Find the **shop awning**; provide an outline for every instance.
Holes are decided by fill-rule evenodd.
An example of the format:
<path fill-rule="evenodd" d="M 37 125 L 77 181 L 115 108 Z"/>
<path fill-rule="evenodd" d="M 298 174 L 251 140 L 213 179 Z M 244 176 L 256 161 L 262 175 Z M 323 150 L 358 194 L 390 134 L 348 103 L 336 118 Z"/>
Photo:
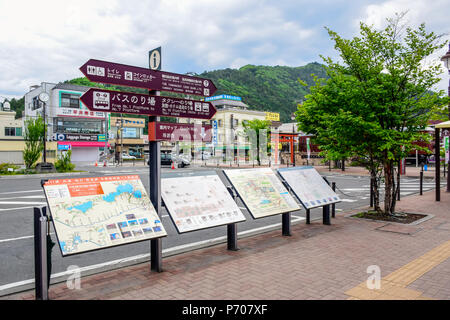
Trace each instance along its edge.
<path fill-rule="evenodd" d="M 445 121 L 447 122 L 443 122 L 435 125 L 435 128 L 450 128 L 450 121 Z"/>
<path fill-rule="evenodd" d="M 105 146 L 105 142 L 89 141 L 62 141 L 58 142 L 58 145 L 71 145 L 71 147 L 96 147 L 96 148 Z M 110 147 L 110 145 L 108 142 L 107 146 Z"/>

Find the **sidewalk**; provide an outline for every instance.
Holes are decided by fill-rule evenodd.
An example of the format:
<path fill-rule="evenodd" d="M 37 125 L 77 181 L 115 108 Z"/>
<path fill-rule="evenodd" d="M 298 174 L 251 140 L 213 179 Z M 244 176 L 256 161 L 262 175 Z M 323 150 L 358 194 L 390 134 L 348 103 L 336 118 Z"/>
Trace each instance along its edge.
<path fill-rule="evenodd" d="M 328 166 L 315 166 L 315 169 L 321 173 L 325 174 L 330 172 L 335 173 L 350 175 L 370 176 L 368 170 L 362 167 L 358 167 L 346 166 L 344 172 L 340 169 L 332 169 L 330 171 Z M 406 174 L 401 176 L 419 178 L 421 169 L 420 167 L 411 167 L 407 166 L 405 169 Z M 433 166 L 432 168 L 428 167 L 427 171 L 424 171 L 424 178 L 433 178 L 434 180 L 435 174 L 435 169 Z M 441 167 L 441 182 L 444 182 L 443 171 Z M 447 170 L 446 173 L 447 175 Z"/>
<path fill-rule="evenodd" d="M 163 273 L 150 272 L 150 264 L 146 263 L 82 278 L 81 289 L 71 290 L 63 283 L 52 285 L 49 292 L 50 299 L 165 299 L 169 300 L 198 299 L 202 300 L 231 299 L 235 300 L 244 299 L 258 300 L 275 299 L 450 299 L 450 194 L 443 191 L 440 202 L 434 202 L 434 190 L 421 196 L 417 195 L 401 198 L 399 209 L 409 212 L 433 214 L 434 217 L 418 225 L 402 225 L 384 222 L 376 222 L 344 217 L 350 212 L 338 213 L 331 226 L 323 225 L 321 221 L 314 221 L 311 225 L 299 224 L 292 227 L 292 237 L 283 237 L 280 230 L 238 240 L 239 251 L 227 251 L 224 244 L 185 253 L 163 259 Z M 381 289 L 368 289 L 365 282 L 373 274 L 367 272 L 369 265 L 381 268 Z M 34 290 L 5 297 L 2 299 L 34 299 Z"/>

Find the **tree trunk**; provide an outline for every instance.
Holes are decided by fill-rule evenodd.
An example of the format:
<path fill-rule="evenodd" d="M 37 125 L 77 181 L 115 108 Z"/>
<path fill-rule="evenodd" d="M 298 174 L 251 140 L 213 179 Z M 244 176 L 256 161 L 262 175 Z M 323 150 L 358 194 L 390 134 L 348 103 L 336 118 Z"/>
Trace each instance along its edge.
<path fill-rule="evenodd" d="M 384 214 L 389 215 L 395 213 L 396 197 L 396 187 L 394 170 L 393 161 L 389 161 L 384 164 L 385 189 Z"/>
<path fill-rule="evenodd" d="M 380 188 L 380 180 L 378 176 L 377 175 L 376 171 L 372 171 L 370 172 L 371 176 L 371 180 L 375 182 L 374 183 L 372 187 L 373 194 L 373 198 L 374 210 L 378 212 L 381 212 L 380 203 L 380 196 L 379 192 Z"/>

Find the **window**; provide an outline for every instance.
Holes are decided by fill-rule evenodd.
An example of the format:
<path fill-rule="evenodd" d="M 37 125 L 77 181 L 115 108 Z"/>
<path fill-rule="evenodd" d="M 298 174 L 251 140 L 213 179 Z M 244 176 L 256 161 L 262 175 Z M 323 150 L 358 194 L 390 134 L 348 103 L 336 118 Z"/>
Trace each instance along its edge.
<path fill-rule="evenodd" d="M 32 110 L 35 110 L 40 108 L 41 106 L 40 107 L 40 102 L 38 98 L 38 96 L 34 96 L 36 97 L 33 97 L 32 102 Z"/>
<path fill-rule="evenodd" d="M 221 127 L 222 127 L 222 120 L 219 119 L 218 122 L 218 126 Z"/>
<path fill-rule="evenodd" d="M 60 133 L 68 133 L 91 134 L 104 134 L 104 120 L 92 119 L 76 119 L 58 118 L 54 118 L 54 124 L 55 132 Z"/>
<path fill-rule="evenodd" d="M 79 96 L 78 94 L 62 93 L 61 94 L 61 107 L 68 108 L 80 108 Z"/>
<path fill-rule="evenodd" d="M 17 128 L 13 127 L 5 127 L 5 136 L 22 136 L 22 128 L 18 127 Z"/>

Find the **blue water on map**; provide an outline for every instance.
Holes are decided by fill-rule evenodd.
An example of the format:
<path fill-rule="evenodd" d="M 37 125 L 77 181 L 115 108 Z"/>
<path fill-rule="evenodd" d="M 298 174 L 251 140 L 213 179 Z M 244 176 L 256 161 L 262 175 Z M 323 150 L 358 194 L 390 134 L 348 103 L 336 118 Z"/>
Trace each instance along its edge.
<path fill-rule="evenodd" d="M 89 201 L 82 204 L 67 208 L 69 209 L 67 210 L 71 210 L 76 209 L 82 211 L 84 214 L 87 210 L 91 209 L 93 205 L 93 201 Z"/>
<path fill-rule="evenodd" d="M 127 183 L 127 184 L 117 186 L 116 191 L 117 192 L 113 192 L 105 196 L 103 196 L 103 200 L 108 201 L 106 202 L 111 202 L 115 201 L 115 198 L 121 194 L 124 193 L 128 193 L 132 194 L 137 198 L 140 198 L 142 195 L 140 191 L 136 191 L 133 193 L 133 187 L 131 184 Z"/>

